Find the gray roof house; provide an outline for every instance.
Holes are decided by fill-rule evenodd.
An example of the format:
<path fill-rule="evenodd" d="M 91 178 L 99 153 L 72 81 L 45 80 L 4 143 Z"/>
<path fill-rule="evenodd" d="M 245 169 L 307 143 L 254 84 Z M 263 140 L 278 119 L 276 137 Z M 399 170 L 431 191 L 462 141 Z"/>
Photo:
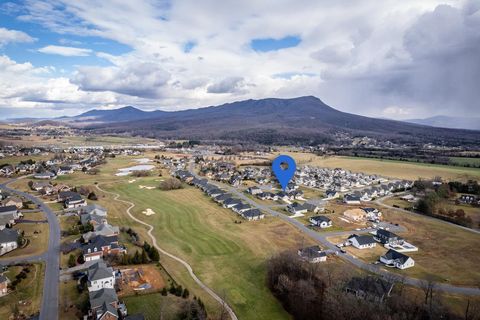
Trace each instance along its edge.
<path fill-rule="evenodd" d="M 389 297 L 390 294 L 393 288 L 393 283 L 383 280 L 383 279 L 371 276 L 368 276 L 364 278 L 357 277 L 353 277 L 348 283 L 345 288 L 346 292 L 353 294 L 358 298 L 378 302 L 383 302 L 385 298 Z"/>

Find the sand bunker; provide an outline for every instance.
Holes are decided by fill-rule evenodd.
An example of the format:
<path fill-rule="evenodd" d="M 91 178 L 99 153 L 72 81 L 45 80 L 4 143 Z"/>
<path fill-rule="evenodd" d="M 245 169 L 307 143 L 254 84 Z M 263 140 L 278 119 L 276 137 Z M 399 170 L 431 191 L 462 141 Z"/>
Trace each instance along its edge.
<path fill-rule="evenodd" d="M 155 213 L 152 209 L 148 208 L 145 210 L 141 212 L 147 216 L 154 215 Z"/>
<path fill-rule="evenodd" d="M 147 186 L 139 185 L 139 188 L 142 189 L 146 189 L 151 190 L 157 188 L 152 186 Z"/>
<path fill-rule="evenodd" d="M 132 183 L 136 181 L 136 179 L 132 179 L 128 181 L 128 183 Z"/>

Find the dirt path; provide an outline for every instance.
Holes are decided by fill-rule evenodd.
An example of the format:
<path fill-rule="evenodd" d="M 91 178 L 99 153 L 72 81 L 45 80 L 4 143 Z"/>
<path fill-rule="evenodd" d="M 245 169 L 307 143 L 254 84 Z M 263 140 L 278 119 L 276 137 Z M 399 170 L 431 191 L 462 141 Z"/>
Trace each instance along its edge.
<path fill-rule="evenodd" d="M 113 196 L 115 201 L 123 202 L 129 206 L 126 211 L 129 217 L 135 221 L 147 227 L 148 227 L 148 234 L 155 248 L 160 252 L 165 255 L 175 260 L 183 265 L 188 271 L 193 280 L 204 290 L 225 308 L 228 312 L 232 320 L 239 320 L 231 307 L 230 307 L 226 301 L 225 301 L 211 289 L 198 278 L 193 271 L 192 267 L 185 261 L 178 257 L 164 250 L 158 246 L 156 239 L 152 234 L 154 227 L 151 225 L 139 219 L 132 215 L 130 211 L 136 205 L 130 201 L 119 199 L 120 195 L 116 193 L 107 191 L 103 189 L 97 184 L 96 187 L 99 190 L 105 193 L 109 194 Z"/>

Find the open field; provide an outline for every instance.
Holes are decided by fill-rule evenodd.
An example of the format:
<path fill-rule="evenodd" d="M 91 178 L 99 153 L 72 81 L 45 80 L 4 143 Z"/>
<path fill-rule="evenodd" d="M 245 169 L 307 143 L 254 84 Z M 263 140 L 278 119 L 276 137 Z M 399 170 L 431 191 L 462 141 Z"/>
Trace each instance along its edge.
<path fill-rule="evenodd" d="M 28 316 L 39 312 L 42 294 L 44 274 L 44 264 L 36 263 L 29 267 L 30 271 L 25 279 L 24 279 L 17 285 L 16 290 L 8 294 L 7 296 L 0 298 L 0 319 L 8 319 L 10 315 L 12 315 L 15 309 Z M 24 268 L 20 266 L 11 266 L 5 274 L 11 281 L 15 280 L 15 276 Z"/>
<path fill-rule="evenodd" d="M 7 144 L 28 146 L 28 147 L 52 145 L 71 146 L 106 145 L 115 145 L 158 144 L 157 140 L 153 139 L 138 137 L 97 135 L 99 136 L 73 136 L 53 137 L 39 136 L 34 134 L 29 136 L 21 136 L 20 139 L 14 139 L 3 137 L 0 140 L 3 141 Z"/>
<path fill-rule="evenodd" d="M 331 156 L 323 157 L 308 153 L 286 152 L 296 160 L 298 166 L 303 165 L 312 165 L 322 167 L 347 169 L 356 172 L 361 172 L 371 174 L 377 174 L 388 177 L 415 180 L 419 178 L 430 179 L 440 175 L 443 179 L 450 180 L 458 180 L 465 181 L 469 179 L 480 180 L 480 169 L 476 168 L 471 168 L 441 165 L 437 165 L 420 163 L 414 163 L 390 160 L 350 157 Z"/>
<path fill-rule="evenodd" d="M 480 158 L 474 158 L 456 157 L 450 157 L 449 160 L 450 163 L 460 165 L 461 165 L 480 166 Z"/>
<path fill-rule="evenodd" d="M 298 247 L 303 241 L 306 245 L 309 239 L 303 239 L 301 234 L 284 222 L 271 218 L 259 222 L 235 224 L 233 220 L 239 220 L 235 214 L 218 206 L 197 189 L 189 187 L 181 190 L 167 191 L 139 189 L 139 184 L 148 185 L 144 178 L 141 183 L 117 184 L 109 186 L 109 190 L 120 193 L 123 198 L 129 199 L 137 204 L 133 212 L 138 218 L 156 226 L 154 233 L 163 248 L 181 257 L 190 263 L 199 277 L 221 294 L 225 293 L 226 298 L 232 305 L 240 318 L 273 319 L 289 318 L 286 313 L 263 284 L 265 280 L 265 259 L 277 252 Z M 147 217 L 140 213 L 147 208 L 152 208 L 157 214 Z"/>
<path fill-rule="evenodd" d="M 0 161 L 0 165 L 7 164 L 9 164 L 16 165 L 22 161 L 26 161 L 31 159 L 37 162 L 39 162 L 47 160 L 50 158 L 48 155 L 31 155 L 29 156 L 21 156 L 9 157 L 1 158 Z"/>
<path fill-rule="evenodd" d="M 480 208 L 467 204 L 456 204 L 454 200 L 448 199 L 450 200 L 445 200 L 439 204 L 439 208 L 442 208 L 447 211 L 451 210 L 455 211 L 459 209 L 463 210 L 467 216 L 471 218 L 473 222 L 473 228 L 478 229 L 480 228 Z M 383 201 L 386 204 L 392 206 L 396 205 L 403 209 L 407 209 L 411 208 L 416 204 L 401 199 L 398 197 L 391 197 Z"/>
<path fill-rule="evenodd" d="M 406 253 L 415 260 L 415 267 L 404 270 L 390 268 L 386 270 L 404 274 L 408 276 L 417 278 L 434 277 L 436 281 L 449 283 L 454 285 L 477 286 L 480 278 L 480 270 L 476 267 L 480 261 L 480 247 L 477 245 L 480 239 L 480 235 L 451 225 L 446 224 L 441 221 L 415 214 L 406 213 L 391 209 L 387 209 L 372 205 L 379 208 L 383 212 L 385 221 L 399 224 L 407 229 L 405 232 L 399 232 L 398 234 L 419 248 L 418 252 Z M 376 260 L 375 255 L 371 255 L 365 250 L 359 250 L 352 248 L 354 254 L 371 263 Z M 336 237 L 334 241 L 341 242 Z M 385 253 L 387 249 L 381 248 Z"/>

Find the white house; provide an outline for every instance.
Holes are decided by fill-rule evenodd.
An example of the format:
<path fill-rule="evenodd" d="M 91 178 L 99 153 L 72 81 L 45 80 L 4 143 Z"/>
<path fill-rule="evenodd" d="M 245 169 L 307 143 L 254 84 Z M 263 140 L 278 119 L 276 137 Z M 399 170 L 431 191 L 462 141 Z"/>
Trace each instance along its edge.
<path fill-rule="evenodd" d="M 298 250 L 298 254 L 302 259 L 311 263 L 315 263 L 322 262 L 326 261 L 327 257 L 325 252 L 321 250 L 321 248 L 317 245 L 313 246 L 304 248 Z"/>
<path fill-rule="evenodd" d="M 87 276 L 88 280 L 88 288 L 89 292 L 100 290 L 106 288 L 110 289 L 114 289 L 115 281 L 115 273 L 113 268 L 107 266 L 105 262 L 101 260 L 89 267 Z"/>
<path fill-rule="evenodd" d="M 17 243 L 19 235 L 18 231 L 13 229 L 6 228 L 2 230 L 0 230 L 0 255 L 3 255 L 9 252 L 18 248 L 18 243 Z"/>
<path fill-rule="evenodd" d="M 372 248 L 376 246 L 376 242 L 373 237 L 374 236 L 366 235 L 358 235 L 354 234 L 350 236 L 349 235 L 348 241 L 351 245 L 358 249 L 365 249 Z"/>
<path fill-rule="evenodd" d="M 344 203 L 349 204 L 360 204 L 360 197 L 353 195 L 348 194 L 344 196 L 343 201 Z"/>
<path fill-rule="evenodd" d="M 309 220 L 312 224 L 313 225 L 322 228 L 327 228 L 332 226 L 332 220 L 325 216 L 314 216 L 309 219 Z"/>
<path fill-rule="evenodd" d="M 385 263 L 383 264 L 391 265 L 395 266 L 395 267 L 403 270 L 404 269 L 409 268 L 414 266 L 414 260 L 410 257 L 392 249 L 391 249 L 386 252 L 386 254 L 380 257 L 380 262 Z"/>

